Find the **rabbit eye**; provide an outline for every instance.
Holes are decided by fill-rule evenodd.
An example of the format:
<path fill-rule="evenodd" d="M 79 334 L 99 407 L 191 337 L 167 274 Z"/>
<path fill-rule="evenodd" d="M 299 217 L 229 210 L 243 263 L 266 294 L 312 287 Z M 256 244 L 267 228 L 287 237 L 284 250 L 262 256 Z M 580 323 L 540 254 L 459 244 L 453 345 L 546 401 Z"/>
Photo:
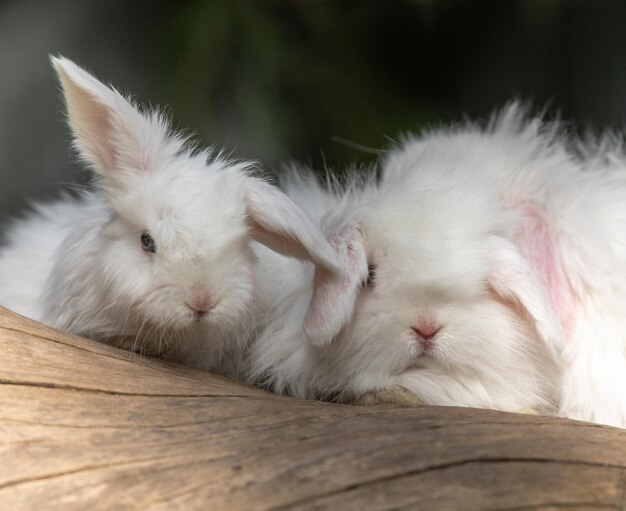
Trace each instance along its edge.
<path fill-rule="evenodd" d="M 369 265 L 368 266 L 368 275 L 366 283 L 367 288 L 368 287 L 374 287 L 374 283 L 376 276 L 376 266 L 372 264 L 371 264 Z"/>
<path fill-rule="evenodd" d="M 143 250 L 149 253 L 156 253 L 156 243 L 152 237 L 147 231 L 143 231 L 140 238 L 142 247 Z"/>

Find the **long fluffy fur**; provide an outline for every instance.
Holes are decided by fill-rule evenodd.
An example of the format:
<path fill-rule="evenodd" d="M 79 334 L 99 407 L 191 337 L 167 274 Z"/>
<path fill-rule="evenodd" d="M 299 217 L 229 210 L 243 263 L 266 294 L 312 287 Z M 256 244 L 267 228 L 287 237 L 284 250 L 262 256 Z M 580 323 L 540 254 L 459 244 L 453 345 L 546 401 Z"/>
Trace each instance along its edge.
<path fill-rule="evenodd" d="M 264 300 L 255 280 L 255 258 L 251 245 L 255 238 L 277 251 L 309 260 L 335 271 L 339 266 L 332 249 L 311 220 L 284 194 L 255 175 L 252 163 L 230 161 L 206 151 L 193 151 L 186 140 L 173 132 L 162 114 L 141 111 L 113 89 L 104 85 L 66 58 L 52 59 L 63 88 L 76 149 L 93 171 L 94 185 L 74 198 L 68 196 L 55 203 L 38 205 L 33 212 L 8 228 L 5 245 L 0 249 L 0 305 L 58 328 L 148 354 L 166 357 L 196 367 L 237 376 L 241 354 L 254 333 Z M 141 236 L 147 231 L 157 244 L 155 253 L 142 251 Z"/>
<path fill-rule="evenodd" d="M 304 264 L 289 264 L 266 253 L 260 261 L 275 281 L 273 317 L 250 350 L 248 378 L 281 392 L 303 397 L 356 396 L 371 390 L 399 387 L 412 391 L 423 403 L 487 407 L 513 411 L 530 408 L 547 413 L 626 427 L 626 317 L 621 310 L 626 304 L 626 157 L 615 137 L 590 144 L 568 138 L 559 123 L 547 123 L 527 115 L 524 108 L 514 104 L 495 114 L 485 128 L 473 123 L 434 131 L 406 140 L 382 161 L 382 179 L 353 179 L 344 190 L 321 186 L 307 170 L 296 171 L 286 182 L 287 193 L 327 230 L 329 237 L 351 224 L 362 230 L 369 263 L 378 265 L 374 288 L 362 288 L 350 321 L 328 346 L 313 345 L 301 329 L 313 292 L 313 268 Z M 443 326 L 432 355 L 424 357 L 408 331 L 424 309 L 433 312 Z M 501 286 L 497 251 L 503 247 L 528 270 Z M 532 293 L 524 291 L 533 280 Z"/>

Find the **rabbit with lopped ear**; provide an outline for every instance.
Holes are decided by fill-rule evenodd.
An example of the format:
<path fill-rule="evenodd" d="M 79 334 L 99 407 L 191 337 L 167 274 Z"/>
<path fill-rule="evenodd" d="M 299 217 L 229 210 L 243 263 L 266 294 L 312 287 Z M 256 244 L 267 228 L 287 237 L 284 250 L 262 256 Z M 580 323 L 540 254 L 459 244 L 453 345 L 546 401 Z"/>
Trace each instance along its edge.
<path fill-rule="evenodd" d="M 345 268 L 339 277 L 321 268 L 283 263 L 278 259 L 262 273 L 289 274 L 274 295 L 274 322 L 270 322 L 251 347 L 248 368 L 249 378 L 279 392 L 302 397 L 353 400 L 363 399 L 364 395 L 398 404 L 419 403 L 490 408 L 509 411 L 534 411 L 550 414 L 558 413 L 561 390 L 560 359 L 575 302 L 542 209 L 526 201 L 531 185 L 515 178 L 536 168 L 538 173 L 571 166 L 571 158 L 564 147 L 502 121 L 485 130 L 470 126 L 454 132 L 435 132 L 393 151 L 383 163 L 382 178 L 351 179 L 346 187 L 323 187 L 305 170 L 287 180 L 287 193 L 324 227 Z M 267 266 L 271 256 L 260 260 Z"/>
<path fill-rule="evenodd" d="M 547 303 L 546 310 L 554 315 L 562 332 L 562 347 L 552 344 L 561 368 L 558 414 L 565 417 L 626 428 L 626 274 L 626 152 L 623 135 L 607 134 L 582 140 L 565 135 L 557 123 L 546 123 L 539 119 L 531 119 L 519 105 L 513 104 L 493 117 L 486 131 L 472 125 L 451 135 L 441 133 L 407 142 L 404 147 L 391 153 L 385 163 L 386 180 L 392 182 L 405 172 L 421 174 L 420 184 L 426 187 L 454 176 L 453 168 L 464 167 L 472 171 L 472 179 L 486 180 L 496 184 L 501 206 L 515 217 L 508 238 L 512 247 L 527 264 Z M 437 153 L 436 145 L 448 150 L 439 154 L 438 163 L 443 175 L 424 173 Z M 452 161 L 465 157 L 464 165 L 451 165 Z M 538 312 L 527 309 L 536 318 Z"/>
<path fill-rule="evenodd" d="M 49 325 L 105 342 L 122 343 L 134 350 L 170 358 L 196 367 L 231 374 L 237 370 L 241 352 L 256 329 L 264 301 L 256 280 L 252 239 L 277 252 L 312 262 L 333 271 L 339 268 L 338 258 L 311 219 L 284 194 L 255 175 L 251 163 L 229 161 L 208 151 L 194 151 L 183 138 L 172 132 L 166 120 L 157 112 L 140 111 L 123 96 L 65 58 L 51 58 L 62 87 L 76 150 L 94 173 L 93 188 L 54 203 L 37 205 L 34 212 L 11 225 L 0 253 L 0 304 Z"/>

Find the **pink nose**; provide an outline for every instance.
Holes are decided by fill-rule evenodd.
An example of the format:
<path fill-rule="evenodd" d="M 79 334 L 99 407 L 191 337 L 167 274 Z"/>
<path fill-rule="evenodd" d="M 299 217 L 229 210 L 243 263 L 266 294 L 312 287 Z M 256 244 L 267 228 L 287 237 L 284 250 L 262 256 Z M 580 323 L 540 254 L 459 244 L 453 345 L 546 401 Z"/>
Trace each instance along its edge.
<path fill-rule="evenodd" d="M 212 301 L 210 295 L 207 293 L 201 293 L 203 294 L 194 295 L 190 301 L 186 302 L 186 304 L 195 314 L 199 318 L 205 316 L 212 307 Z"/>
<path fill-rule="evenodd" d="M 416 325 L 412 326 L 411 328 L 416 335 L 417 339 L 421 346 L 424 351 L 432 349 L 435 343 L 435 337 L 442 327 L 434 322 L 421 322 Z"/>
<path fill-rule="evenodd" d="M 421 324 L 411 327 L 414 332 L 420 337 L 427 340 L 431 339 L 438 333 L 441 328 L 440 326 L 431 324 L 426 325 Z"/>
<path fill-rule="evenodd" d="M 195 314 L 196 317 L 201 318 L 205 316 L 207 314 L 208 310 L 209 309 L 199 309 L 191 308 Z"/>

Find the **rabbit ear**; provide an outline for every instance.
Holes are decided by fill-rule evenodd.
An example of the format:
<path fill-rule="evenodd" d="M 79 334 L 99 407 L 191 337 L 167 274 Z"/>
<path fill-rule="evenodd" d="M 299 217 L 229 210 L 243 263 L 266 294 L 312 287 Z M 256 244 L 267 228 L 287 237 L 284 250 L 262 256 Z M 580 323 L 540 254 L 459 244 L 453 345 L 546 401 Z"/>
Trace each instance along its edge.
<path fill-rule="evenodd" d="M 353 227 L 331 237 L 331 243 L 342 260 L 344 268 L 343 272 L 338 275 L 330 273 L 322 268 L 317 267 L 314 279 L 313 295 L 304 320 L 304 330 L 311 343 L 318 346 L 327 345 L 334 339 L 353 316 L 358 295 L 368 276 L 368 265 L 362 233 L 357 228 Z"/>
<path fill-rule="evenodd" d="M 492 288 L 502 299 L 513 302 L 522 308 L 533 323 L 538 334 L 554 356 L 558 357 L 564 345 L 564 338 L 563 329 L 556 311 L 552 308 L 547 290 L 529 263 L 512 243 L 502 238 L 498 237 L 494 248 L 491 253 L 491 264 L 489 282 Z"/>
<path fill-rule="evenodd" d="M 303 210 L 282 192 L 273 186 L 259 179 L 249 177 L 246 193 L 246 202 L 249 221 L 253 238 L 278 253 L 310 261 L 332 274 L 341 271 L 341 263 L 338 257 L 320 230 Z"/>
<path fill-rule="evenodd" d="M 156 114 L 148 116 L 143 115 L 115 90 L 106 86 L 71 61 L 61 57 L 52 57 L 51 61 L 56 71 L 62 87 L 68 115 L 68 121 L 74 135 L 76 146 L 82 158 L 99 174 L 106 179 L 106 184 L 121 185 L 128 174 L 153 169 L 157 155 L 156 151 L 163 147 L 163 142 L 167 139 L 168 127 Z"/>

